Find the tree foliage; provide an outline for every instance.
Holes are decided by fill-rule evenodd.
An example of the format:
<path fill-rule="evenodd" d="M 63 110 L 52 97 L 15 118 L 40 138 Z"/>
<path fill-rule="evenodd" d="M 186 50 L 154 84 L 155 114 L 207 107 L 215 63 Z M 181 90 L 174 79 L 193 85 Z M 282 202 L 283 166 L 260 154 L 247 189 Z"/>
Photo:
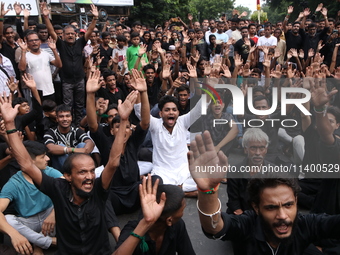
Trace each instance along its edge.
<path fill-rule="evenodd" d="M 323 3 L 323 6 L 328 9 L 328 17 L 336 17 L 338 10 L 340 10 L 338 1 L 330 0 L 325 0 L 321 1 L 311 0 L 292 1 L 292 2 L 284 0 L 285 1 L 279 0 L 270 0 L 266 6 L 268 7 L 268 20 L 274 22 L 278 21 L 282 21 L 287 12 L 288 5 L 292 5 L 294 7 L 294 11 L 290 17 L 290 21 L 294 21 L 297 17 L 306 7 L 310 8 L 312 14 L 314 14 L 316 8 L 319 3 Z M 317 19 L 320 16 L 316 16 Z"/>
<path fill-rule="evenodd" d="M 227 10 L 231 10 L 233 7 L 234 0 L 208 0 L 210 1 L 202 0 L 142 0 L 135 0 L 134 5 L 131 9 L 131 19 L 140 21 L 144 24 L 154 25 L 155 24 L 161 24 L 165 21 L 175 17 L 181 17 L 184 22 L 187 22 L 187 14 L 190 13 L 194 16 L 194 21 L 198 20 L 201 21 L 204 19 L 214 18 L 218 18 L 219 14 L 225 13 Z"/>

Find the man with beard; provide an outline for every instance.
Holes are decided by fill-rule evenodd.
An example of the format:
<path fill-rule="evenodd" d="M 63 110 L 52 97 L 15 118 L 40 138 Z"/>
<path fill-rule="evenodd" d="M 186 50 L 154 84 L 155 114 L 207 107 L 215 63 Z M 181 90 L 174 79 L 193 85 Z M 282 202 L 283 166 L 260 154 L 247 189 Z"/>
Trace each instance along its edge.
<path fill-rule="evenodd" d="M 294 22 L 293 25 L 292 29 L 290 30 L 287 29 L 287 25 L 289 18 L 290 14 L 293 12 L 293 8 L 294 7 L 290 6 L 288 8 L 288 13 L 283 22 L 283 25 L 282 25 L 286 40 L 286 52 L 293 48 L 299 51 L 302 47 L 302 40 L 301 33 L 303 33 L 303 29 L 299 27 L 301 26 L 301 25 L 299 21 Z"/>
<path fill-rule="evenodd" d="M 108 236 L 104 214 L 108 191 L 113 176 L 119 164 L 121 153 L 123 149 L 124 135 L 129 116 L 138 95 L 138 91 L 129 95 L 122 105 L 121 102 L 118 107 L 121 120 L 119 129 L 110 154 L 109 160 L 102 173 L 100 178 L 95 179 L 95 165 L 93 159 L 88 155 L 81 153 L 72 155 L 68 158 L 63 167 L 65 179 L 56 179 L 49 177 L 41 172 L 34 164 L 16 132 L 14 121 L 18 107 L 12 108 L 11 103 L 11 95 L 8 100 L 6 96 L 0 98 L 2 112 L 9 141 L 9 146 L 11 146 L 13 155 L 17 160 L 23 171 L 31 177 L 35 185 L 44 193 L 50 197 L 54 205 L 56 220 L 58 246 L 58 250 L 57 254 L 111 254 L 110 246 Z M 23 248 L 26 254 L 29 254 L 28 247 L 24 246 Z"/>
<path fill-rule="evenodd" d="M 207 172 L 198 170 L 204 167 L 228 167 L 228 159 L 222 152 L 216 153 L 209 132 L 204 132 L 203 136 L 197 135 L 195 140 L 191 144 L 191 150 L 189 154 L 190 171 L 199 189 L 197 206 L 202 227 L 204 232 L 209 238 L 243 242 L 242 250 L 233 252 L 234 254 L 251 255 L 274 255 L 294 255 L 303 254 L 307 247 L 314 241 L 325 238 L 340 238 L 339 226 L 340 222 L 340 216 L 317 215 L 313 214 L 303 215 L 298 214 L 297 207 L 297 195 L 300 189 L 296 179 L 286 178 L 282 173 L 277 175 L 264 175 L 260 178 L 255 178 L 250 181 L 248 191 L 253 211 L 247 211 L 241 215 L 229 215 L 221 212 L 221 203 L 218 197 L 218 187 L 225 174 L 223 171 Z"/>

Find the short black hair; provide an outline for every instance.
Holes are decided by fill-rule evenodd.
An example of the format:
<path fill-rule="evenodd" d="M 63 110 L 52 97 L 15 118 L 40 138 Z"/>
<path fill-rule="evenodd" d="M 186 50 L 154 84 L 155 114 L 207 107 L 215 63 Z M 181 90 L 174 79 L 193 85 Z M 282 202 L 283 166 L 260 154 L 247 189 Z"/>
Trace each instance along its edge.
<path fill-rule="evenodd" d="M 249 183 L 248 184 L 248 188 L 249 200 L 250 204 L 255 204 L 257 207 L 260 203 L 260 197 L 262 193 L 265 188 L 274 188 L 280 185 L 285 185 L 291 188 L 296 198 L 301 189 L 296 178 L 290 178 L 287 176 L 289 178 L 269 178 L 271 177 L 275 177 L 274 175 L 270 176 L 268 173 L 268 178 L 257 178 L 251 179 Z"/>
<path fill-rule="evenodd" d="M 47 151 L 47 149 L 45 145 L 39 142 L 35 141 L 34 141 L 27 140 L 23 142 L 23 143 L 31 158 L 33 160 L 38 156 L 46 153 Z"/>
<path fill-rule="evenodd" d="M 327 113 L 329 113 L 335 116 L 336 120 L 336 123 L 340 123 L 340 109 L 338 107 L 334 106 L 330 106 L 328 107 L 327 108 Z"/>
<path fill-rule="evenodd" d="M 268 107 L 270 107 L 270 104 L 268 98 L 265 96 L 261 95 L 256 97 L 253 99 L 253 104 L 254 106 L 255 102 L 265 100 L 267 101 Z"/>
<path fill-rule="evenodd" d="M 119 42 L 121 41 L 122 42 L 126 42 L 127 40 L 125 36 L 123 35 L 118 35 L 116 39 L 118 43 Z"/>
<path fill-rule="evenodd" d="M 110 37 L 110 33 L 108 32 L 103 32 L 101 36 L 102 39 L 106 37 Z"/>
<path fill-rule="evenodd" d="M 46 99 L 48 100 L 44 100 L 42 103 L 42 108 L 44 112 L 52 112 L 52 111 L 56 110 L 57 105 L 56 102 L 52 101 L 54 100 Z"/>
<path fill-rule="evenodd" d="M 164 220 L 173 214 L 181 208 L 183 199 L 184 199 L 184 194 L 183 190 L 179 187 L 175 185 L 165 184 L 163 184 L 158 186 L 156 197 L 156 200 L 159 204 L 161 195 L 164 192 L 166 196 L 165 206 L 164 207 L 162 213 L 160 217 L 161 220 Z"/>
<path fill-rule="evenodd" d="M 25 102 L 29 103 L 27 102 L 29 101 L 25 98 L 21 97 L 16 97 L 18 98 L 13 99 L 12 103 L 12 107 L 15 107 L 15 105 L 24 103 Z"/>
<path fill-rule="evenodd" d="M 149 64 L 145 65 L 143 68 L 143 72 L 145 73 L 148 69 L 152 69 L 155 73 L 156 71 L 156 70 L 154 66 L 155 65 Z"/>
<path fill-rule="evenodd" d="M 36 28 L 37 32 L 39 32 L 41 30 L 47 29 L 47 28 L 45 24 L 38 24 Z"/>
<path fill-rule="evenodd" d="M 58 25 L 54 25 L 53 28 L 55 30 L 63 30 L 63 27 L 62 26 L 57 24 Z"/>
<path fill-rule="evenodd" d="M 132 32 L 130 36 L 131 40 L 132 39 L 137 37 L 140 38 L 140 37 L 139 33 L 135 32 Z"/>
<path fill-rule="evenodd" d="M 71 112 L 71 107 L 67 106 L 69 105 L 62 104 L 60 105 L 58 105 L 56 109 L 56 114 L 57 116 L 59 112 Z"/>
<path fill-rule="evenodd" d="M 104 79 L 106 82 L 107 77 L 111 76 L 115 76 L 117 74 L 115 72 L 109 69 L 105 69 L 105 72 L 104 70 L 102 74 Z"/>
<path fill-rule="evenodd" d="M 188 93 L 189 94 L 190 94 L 190 90 L 189 86 L 185 85 L 182 85 L 176 89 L 178 94 L 179 92 L 183 91 L 187 91 Z"/>
<path fill-rule="evenodd" d="M 177 98 L 173 96 L 165 95 L 167 96 L 164 96 L 159 100 L 158 107 L 161 112 L 162 110 L 163 109 L 165 104 L 171 102 L 175 104 L 178 109 L 179 109 L 179 103 Z"/>

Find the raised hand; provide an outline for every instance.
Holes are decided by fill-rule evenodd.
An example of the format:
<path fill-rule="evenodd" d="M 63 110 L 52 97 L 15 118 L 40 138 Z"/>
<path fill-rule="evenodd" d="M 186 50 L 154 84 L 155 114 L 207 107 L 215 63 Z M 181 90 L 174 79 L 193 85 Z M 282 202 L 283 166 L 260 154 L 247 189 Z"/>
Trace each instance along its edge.
<path fill-rule="evenodd" d="M 196 63 L 199 61 L 200 57 L 200 55 L 198 51 L 195 52 L 197 53 L 193 56 L 191 56 L 191 59 Z"/>
<path fill-rule="evenodd" d="M 314 56 L 314 50 L 315 49 L 311 48 L 308 50 L 308 57 L 310 57 L 310 58 Z"/>
<path fill-rule="evenodd" d="M 147 86 L 146 81 L 143 77 L 143 76 L 142 72 L 137 71 L 136 69 L 132 69 L 131 72 L 132 72 L 131 77 L 132 77 L 131 81 L 131 85 L 133 88 L 134 89 L 140 91 L 138 92 L 143 92 L 147 91 Z"/>
<path fill-rule="evenodd" d="M 226 174 L 221 171 L 212 172 L 206 171 L 202 171 L 205 166 L 206 167 L 214 167 L 218 166 L 223 167 L 228 167 L 228 160 L 222 151 L 216 152 L 214 145 L 209 132 L 205 131 L 202 135 L 196 135 L 195 140 L 191 142 L 190 148 L 190 152 L 188 154 L 189 164 L 189 168 L 191 175 L 199 188 L 203 190 L 207 190 L 217 186 L 222 180 Z"/>
<path fill-rule="evenodd" d="M 193 20 L 193 18 L 192 14 L 189 13 L 188 16 L 188 20 Z"/>
<path fill-rule="evenodd" d="M 325 17 L 326 17 L 328 12 L 327 8 L 323 7 L 321 11 L 321 14 Z"/>
<path fill-rule="evenodd" d="M 145 176 L 143 177 L 142 184 L 139 185 L 139 190 L 141 206 L 143 214 L 144 219 L 148 224 L 152 224 L 156 222 L 161 215 L 165 206 L 166 196 L 164 192 L 161 194 L 159 203 L 157 203 L 156 198 L 157 191 L 159 180 L 159 179 L 156 180 L 153 186 L 152 185 L 152 179 L 150 174 L 148 174 L 148 179 L 146 180 Z"/>
<path fill-rule="evenodd" d="M 275 49 L 274 54 L 274 58 L 276 58 L 276 59 L 280 57 L 281 56 L 281 52 L 277 49 Z"/>
<path fill-rule="evenodd" d="M 298 54 L 296 49 L 291 48 L 290 50 L 291 52 L 293 57 L 298 58 Z"/>
<path fill-rule="evenodd" d="M 304 50 L 302 49 L 299 50 L 299 56 L 298 54 L 299 58 L 303 59 L 304 57 Z"/>
<path fill-rule="evenodd" d="M 139 91 L 135 90 L 128 95 L 123 103 L 122 104 L 122 100 L 118 100 L 118 112 L 121 119 L 122 120 L 128 120 L 134 105 L 137 99 L 138 93 L 138 92 Z"/>
<path fill-rule="evenodd" d="M 234 61 L 235 67 L 240 67 L 243 63 L 243 62 L 240 55 L 238 54 L 236 54 L 234 58 Z"/>
<path fill-rule="evenodd" d="M 56 50 L 56 42 L 57 41 L 53 40 L 50 36 L 47 41 L 48 45 L 51 50 Z"/>
<path fill-rule="evenodd" d="M 292 53 L 290 49 L 287 53 L 287 61 L 292 58 Z"/>
<path fill-rule="evenodd" d="M 50 12 L 50 11 L 47 6 L 46 2 L 42 2 L 41 4 L 40 2 L 40 6 L 41 12 L 43 15 L 44 16 L 49 16 Z"/>
<path fill-rule="evenodd" d="M 11 10 L 9 9 L 5 10 L 5 6 L 4 8 L 5 3 L 3 2 L 1 2 L 1 4 L 0 17 L 2 18 Z"/>
<path fill-rule="evenodd" d="M 275 70 L 272 70 L 270 74 L 271 77 L 273 78 L 280 79 L 282 75 L 281 69 L 281 65 L 279 63 L 277 66 L 276 64 Z"/>
<path fill-rule="evenodd" d="M 293 6 L 289 6 L 287 12 L 289 14 L 291 14 L 293 12 L 294 8 Z"/>
<path fill-rule="evenodd" d="M 187 61 L 187 66 L 189 73 L 189 77 L 192 78 L 197 78 L 197 74 L 196 67 L 192 65 L 188 62 Z"/>
<path fill-rule="evenodd" d="M 319 3 L 315 11 L 316 12 L 322 11 L 321 10 L 323 6 L 323 3 Z"/>
<path fill-rule="evenodd" d="M 16 14 L 17 15 L 19 16 L 21 14 L 22 10 L 21 6 L 19 2 L 15 2 L 13 6 Z"/>
<path fill-rule="evenodd" d="M 91 4 L 91 13 L 92 13 L 94 17 L 98 17 L 99 15 L 99 13 L 97 7 L 93 4 Z"/>
<path fill-rule="evenodd" d="M 147 49 L 147 45 L 143 45 L 145 44 L 141 45 L 140 46 L 140 47 L 138 51 L 138 54 L 141 55 L 145 54 Z"/>
<path fill-rule="evenodd" d="M 169 64 L 165 64 L 162 71 L 162 76 L 164 80 L 167 80 L 170 76 L 171 72 L 170 71 L 170 66 Z"/>
<path fill-rule="evenodd" d="M 242 75 L 244 76 L 242 77 L 249 77 L 252 71 L 251 69 L 250 71 L 250 67 L 248 63 L 247 62 L 244 66 Z"/>
<path fill-rule="evenodd" d="M 32 90 L 32 89 L 36 89 L 36 84 L 34 80 L 33 76 L 27 73 L 26 73 L 22 75 L 22 79 L 23 81 L 26 85 L 28 87 Z"/>
<path fill-rule="evenodd" d="M 263 66 L 268 67 L 266 68 L 270 68 L 271 62 L 271 57 L 267 55 L 268 56 L 264 57 Z"/>
<path fill-rule="evenodd" d="M 213 66 L 213 70 L 217 70 L 219 72 L 221 68 L 222 63 L 222 59 L 221 56 L 217 55 L 214 60 Z"/>
<path fill-rule="evenodd" d="M 304 16 L 307 17 L 311 14 L 309 13 L 311 13 L 309 8 L 305 8 L 303 12 Z"/>
<path fill-rule="evenodd" d="M 95 70 L 95 71 L 90 73 L 89 77 L 86 84 L 86 92 L 89 93 L 93 93 L 97 92 L 100 88 L 101 87 L 101 83 L 99 83 L 100 73 L 100 71 L 99 70 Z"/>
<path fill-rule="evenodd" d="M 223 64 L 221 68 L 222 68 L 223 72 L 223 74 L 222 75 L 227 78 L 231 78 L 231 73 L 229 69 L 229 67 L 224 64 Z"/>
<path fill-rule="evenodd" d="M 22 51 L 27 51 L 27 45 L 20 37 L 17 41 L 18 44 Z"/>
<path fill-rule="evenodd" d="M 24 18 L 28 18 L 30 15 L 30 13 L 26 8 L 23 10 Z"/>
<path fill-rule="evenodd" d="M 209 76 L 211 72 L 212 68 L 211 70 L 211 66 L 209 62 L 206 62 L 204 66 L 204 74 L 205 76 Z"/>
<path fill-rule="evenodd" d="M 16 81 L 14 81 L 14 76 L 12 76 L 7 80 L 6 84 L 8 87 L 11 93 L 14 93 L 18 88 L 19 81 L 14 82 Z"/>
<path fill-rule="evenodd" d="M 317 107 L 321 107 L 323 106 L 330 101 L 333 95 L 334 95 L 338 92 L 337 90 L 333 90 L 328 94 L 327 95 L 326 83 L 321 82 L 319 87 L 319 85 L 316 85 L 320 83 L 316 82 L 313 84 L 312 85 L 310 90 L 311 94 L 311 100 L 314 106 Z"/>
<path fill-rule="evenodd" d="M 14 120 L 18 113 L 18 109 L 20 105 L 18 104 L 15 105 L 13 109 L 12 104 L 12 94 L 8 95 L 10 96 L 8 98 L 6 94 L 4 91 L 3 96 L 0 96 L 0 107 L 2 115 L 3 120 L 4 118 L 5 123 L 14 122 Z"/>

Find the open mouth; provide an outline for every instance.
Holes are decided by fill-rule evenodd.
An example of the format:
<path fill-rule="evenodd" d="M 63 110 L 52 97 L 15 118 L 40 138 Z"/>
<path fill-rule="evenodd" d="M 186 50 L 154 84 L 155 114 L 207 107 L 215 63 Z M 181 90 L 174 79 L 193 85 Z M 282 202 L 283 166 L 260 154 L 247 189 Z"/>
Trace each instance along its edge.
<path fill-rule="evenodd" d="M 175 122 L 175 118 L 173 117 L 168 117 L 168 122 L 169 124 L 173 124 Z"/>
<path fill-rule="evenodd" d="M 81 184 L 87 189 L 91 189 L 93 185 L 93 181 L 91 180 L 86 180 L 88 181 L 85 181 Z"/>
<path fill-rule="evenodd" d="M 276 227 L 275 229 L 276 229 L 278 233 L 282 234 L 286 234 L 288 232 L 289 226 L 285 224 L 283 224 L 281 225 Z"/>

